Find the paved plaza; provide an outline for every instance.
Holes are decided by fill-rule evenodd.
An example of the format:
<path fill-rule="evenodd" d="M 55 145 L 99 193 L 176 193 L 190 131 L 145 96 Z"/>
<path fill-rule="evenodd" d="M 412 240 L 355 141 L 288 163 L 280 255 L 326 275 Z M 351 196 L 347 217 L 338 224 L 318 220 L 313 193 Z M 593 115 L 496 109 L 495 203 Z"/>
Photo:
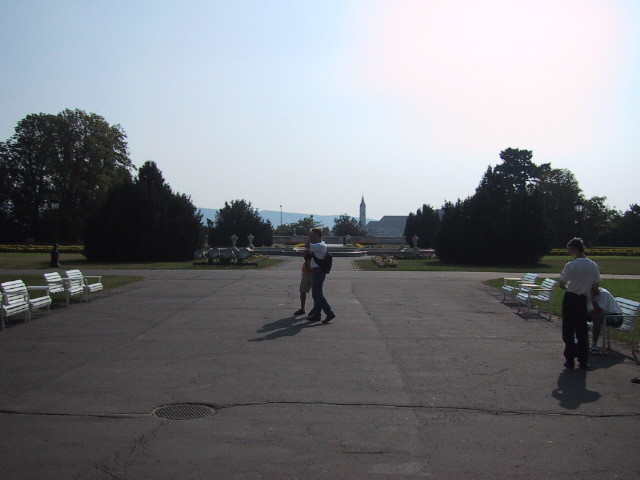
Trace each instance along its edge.
<path fill-rule="evenodd" d="M 325 284 L 326 295 L 338 317 L 327 325 L 290 317 L 298 307 L 299 258 L 286 258 L 283 264 L 270 270 L 175 270 L 130 272 L 145 276 L 148 280 L 104 293 L 101 297 L 53 310 L 50 317 L 38 312 L 30 323 L 13 322 L 0 337 L 0 479 L 60 479 L 444 479 L 636 479 L 640 477 L 640 386 L 629 382 L 640 370 L 625 349 L 616 344 L 619 353 L 592 358 L 590 371 L 564 371 L 559 320 L 524 319 L 499 301 L 502 296 L 481 281 L 502 276 L 498 273 L 355 271 L 349 258 L 337 258 Z M 212 407 L 210 416 L 187 420 L 164 419 L 153 413 L 159 406 L 191 403 Z M 101 271 L 105 274 L 127 274 L 121 271 Z"/>

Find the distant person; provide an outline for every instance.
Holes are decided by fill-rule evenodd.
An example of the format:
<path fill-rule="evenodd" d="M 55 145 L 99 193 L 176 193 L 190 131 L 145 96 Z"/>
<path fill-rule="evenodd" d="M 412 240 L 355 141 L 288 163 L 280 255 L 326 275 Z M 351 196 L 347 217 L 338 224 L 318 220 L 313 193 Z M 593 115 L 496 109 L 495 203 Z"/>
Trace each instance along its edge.
<path fill-rule="evenodd" d="M 587 320 L 587 304 L 590 295 L 597 293 L 600 280 L 600 272 L 597 264 L 585 256 L 583 240 L 579 238 L 574 238 L 567 244 L 568 252 L 574 259 L 566 264 L 560 276 L 560 288 L 566 290 L 562 305 L 562 336 L 565 346 L 564 353 L 565 361 L 564 366 L 568 369 L 575 369 L 575 359 L 577 358 L 581 369 L 588 369 L 588 362 L 589 346 Z"/>
<path fill-rule="evenodd" d="M 302 315 L 305 314 L 305 307 L 307 294 L 311 291 L 311 276 L 310 255 L 309 258 L 305 258 L 302 267 L 300 283 L 299 289 L 300 293 L 300 309 L 294 312 L 294 316 Z"/>
<path fill-rule="evenodd" d="M 604 318 L 609 315 L 622 315 L 623 312 L 613 296 L 606 288 L 599 287 L 597 291 L 592 297 L 592 309 L 588 310 L 589 317 L 592 321 L 592 341 L 590 350 L 590 354 L 597 355 L 601 353 L 597 345 L 599 339 Z"/>
<path fill-rule="evenodd" d="M 322 323 L 327 323 L 336 317 L 332 310 L 323 293 L 323 285 L 326 277 L 326 273 L 320 266 L 316 260 L 321 261 L 327 256 L 327 247 L 324 241 L 322 241 L 322 233 L 320 229 L 314 228 L 310 233 L 309 238 L 305 246 L 307 254 L 311 257 L 310 261 L 311 271 L 311 285 L 314 304 L 307 319 L 312 322 L 321 320 L 321 312 L 325 312 L 326 316 Z"/>

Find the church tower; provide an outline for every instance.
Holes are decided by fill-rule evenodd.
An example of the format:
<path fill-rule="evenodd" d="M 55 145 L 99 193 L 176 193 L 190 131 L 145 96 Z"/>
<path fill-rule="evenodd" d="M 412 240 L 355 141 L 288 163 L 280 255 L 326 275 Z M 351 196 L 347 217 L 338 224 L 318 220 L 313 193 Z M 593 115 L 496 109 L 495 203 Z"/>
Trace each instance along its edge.
<path fill-rule="evenodd" d="M 365 228 L 366 226 L 366 206 L 363 195 L 362 198 L 360 206 L 360 216 L 359 223 L 361 228 Z"/>

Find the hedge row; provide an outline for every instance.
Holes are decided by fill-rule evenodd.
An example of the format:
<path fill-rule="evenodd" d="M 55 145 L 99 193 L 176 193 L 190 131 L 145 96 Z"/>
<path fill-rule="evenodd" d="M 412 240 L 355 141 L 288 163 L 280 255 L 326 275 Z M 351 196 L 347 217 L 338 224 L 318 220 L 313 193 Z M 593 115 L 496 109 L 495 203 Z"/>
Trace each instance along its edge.
<path fill-rule="evenodd" d="M 588 247 L 585 251 L 587 256 L 640 256 L 640 248 L 594 248 L 590 249 Z M 563 256 L 568 255 L 566 249 L 552 249 L 548 255 Z"/>
<path fill-rule="evenodd" d="M 20 244 L 12 244 L 10 245 L 0 245 L 0 252 L 5 253 L 51 253 L 52 245 L 40 245 L 30 244 L 26 245 Z M 59 252 L 64 253 L 83 253 L 84 249 L 83 245 L 59 245 L 58 248 Z"/>

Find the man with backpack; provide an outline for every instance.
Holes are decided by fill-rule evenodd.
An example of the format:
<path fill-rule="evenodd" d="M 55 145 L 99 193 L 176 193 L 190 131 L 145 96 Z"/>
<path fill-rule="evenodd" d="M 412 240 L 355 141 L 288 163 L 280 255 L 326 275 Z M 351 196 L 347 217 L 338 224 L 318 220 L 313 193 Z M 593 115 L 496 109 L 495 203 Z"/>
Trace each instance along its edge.
<path fill-rule="evenodd" d="M 309 238 L 305 246 L 305 255 L 310 258 L 311 274 L 311 287 L 314 304 L 307 318 L 310 322 L 321 321 L 321 312 L 325 312 L 326 316 L 322 323 L 326 324 L 336 317 L 332 310 L 323 293 L 323 286 L 325 279 L 331 268 L 332 259 L 322 238 L 322 233 L 320 229 L 314 228 L 310 233 Z"/>

